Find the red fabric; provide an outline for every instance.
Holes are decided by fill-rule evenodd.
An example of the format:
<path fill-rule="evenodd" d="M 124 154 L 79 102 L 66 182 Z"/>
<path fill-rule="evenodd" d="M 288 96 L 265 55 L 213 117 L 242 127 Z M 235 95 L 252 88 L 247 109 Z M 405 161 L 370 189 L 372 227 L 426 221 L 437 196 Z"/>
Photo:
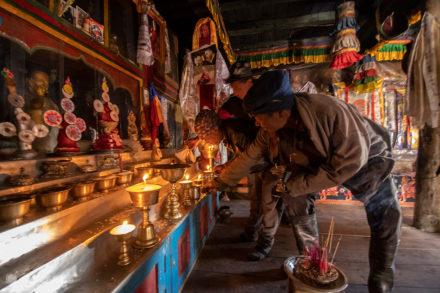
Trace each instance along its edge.
<path fill-rule="evenodd" d="M 210 84 L 211 80 L 210 76 L 207 72 L 203 72 L 200 78 L 197 82 L 197 83 L 199 87 L 200 105 L 200 109 L 208 109 L 215 110 L 214 99 L 214 90 L 215 86 L 214 84 Z"/>
<path fill-rule="evenodd" d="M 358 52 L 352 51 L 347 51 L 349 52 L 344 52 L 336 55 L 334 56 L 330 66 L 331 69 L 338 70 L 343 69 L 349 67 L 363 58 L 363 55 L 356 53 Z"/>
<path fill-rule="evenodd" d="M 157 96 L 156 96 L 151 103 L 150 110 L 151 131 L 152 142 L 153 141 L 154 142 L 157 137 L 158 137 L 159 127 L 161 123 L 160 114 L 157 109 L 160 109 L 160 102 Z M 159 105 L 156 104 L 159 103 Z"/>
<path fill-rule="evenodd" d="M 214 103 L 214 85 L 212 84 L 201 84 L 200 86 L 199 84 L 200 100 L 200 109 L 208 109 L 215 110 Z"/>
<path fill-rule="evenodd" d="M 187 227 L 185 231 L 181 236 L 178 242 L 178 254 L 179 252 L 178 261 L 178 268 L 179 276 L 181 276 L 188 268 L 190 257 L 190 242 L 189 227 Z"/>

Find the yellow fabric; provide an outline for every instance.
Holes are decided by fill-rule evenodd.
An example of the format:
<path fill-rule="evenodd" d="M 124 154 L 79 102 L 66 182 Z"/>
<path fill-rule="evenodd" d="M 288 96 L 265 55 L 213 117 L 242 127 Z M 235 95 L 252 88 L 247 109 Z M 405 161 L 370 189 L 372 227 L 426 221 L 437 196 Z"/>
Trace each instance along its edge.
<path fill-rule="evenodd" d="M 365 84 L 362 84 L 354 86 L 352 89 L 355 93 L 364 93 L 371 92 L 382 87 L 382 79 L 379 79 L 379 80 Z"/>
<path fill-rule="evenodd" d="M 421 11 L 417 11 L 417 12 L 411 15 L 408 21 L 409 24 L 412 25 L 420 21 L 421 21 L 422 17 L 422 13 Z"/>
<path fill-rule="evenodd" d="M 218 31 L 219 37 L 223 45 L 223 47 L 228 59 L 231 64 L 235 61 L 236 57 L 232 49 L 230 42 L 229 37 L 226 31 L 223 19 L 220 13 L 219 8 L 214 2 L 216 0 L 206 0 L 206 5 L 208 9 L 211 13 L 213 17 L 214 21 L 218 28 Z"/>
<path fill-rule="evenodd" d="M 386 41 L 382 41 L 377 44 L 371 49 L 366 51 L 366 54 L 371 54 L 369 55 L 375 56 L 377 61 L 385 61 L 402 60 L 404 55 L 406 51 L 394 51 L 386 52 L 380 51 L 381 48 L 388 44 L 398 44 L 405 45 L 411 42 L 410 40 L 388 40 Z"/>
<path fill-rule="evenodd" d="M 341 31 L 337 33 L 337 38 L 340 37 L 351 34 L 355 34 L 354 35 L 356 34 L 356 30 L 354 29 L 345 29 L 341 30 Z"/>
<path fill-rule="evenodd" d="M 403 60 L 404 54 L 405 56 L 405 51 L 401 52 L 377 52 L 375 55 L 377 61 L 398 61 Z"/>
<path fill-rule="evenodd" d="M 274 59 L 266 60 L 250 61 L 251 68 L 255 69 L 259 68 L 263 68 L 274 67 L 281 65 L 285 65 L 297 63 L 322 63 L 330 61 L 330 56 L 328 55 L 313 55 L 309 56 L 295 56 L 294 58 L 290 57 L 272 58 Z"/>

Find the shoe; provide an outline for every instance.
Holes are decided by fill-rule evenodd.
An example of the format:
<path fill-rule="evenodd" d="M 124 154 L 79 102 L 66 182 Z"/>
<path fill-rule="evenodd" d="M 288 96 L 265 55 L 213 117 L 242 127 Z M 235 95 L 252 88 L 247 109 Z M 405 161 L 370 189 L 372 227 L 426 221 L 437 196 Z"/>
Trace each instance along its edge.
<path fill-rule="evenodd" d="M 256 249 L 247 255 L 247 259 L 250 261 L 260 261 L 267 257 L 268 255 L 268 253 L 261 251 L 256 248 Z"/>

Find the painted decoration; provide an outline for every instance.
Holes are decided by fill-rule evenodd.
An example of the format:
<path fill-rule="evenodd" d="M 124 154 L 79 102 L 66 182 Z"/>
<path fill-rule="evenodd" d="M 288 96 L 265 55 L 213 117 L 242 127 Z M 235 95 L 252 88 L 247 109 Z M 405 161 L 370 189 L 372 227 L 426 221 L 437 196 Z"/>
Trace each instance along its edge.
<path fill-rule="evenodd" d="M 81 138 L 81 132 L 79 128 L 75 125 L 68 125 L 66 128 L 66 134 L 68 138 L 76 142 L 80 140 Z"/>
<path fill-rule="evenodd" d="M 52 127 L 55 127 L 60 125 L 62 121 L 62 116 L 57 111 L 53 110 L 48 110 L 50 111 L 46 111 L 44 115 L 44 123 Z"/>

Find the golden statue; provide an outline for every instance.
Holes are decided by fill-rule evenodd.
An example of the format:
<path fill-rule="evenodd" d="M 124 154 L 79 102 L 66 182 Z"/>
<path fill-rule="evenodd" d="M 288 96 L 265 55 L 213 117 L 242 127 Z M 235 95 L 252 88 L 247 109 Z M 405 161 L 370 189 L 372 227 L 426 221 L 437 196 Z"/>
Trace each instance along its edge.
<path fill-rule="evenodd" d="M 136 124 L 136 117 L 132 110 L 130 111 L 127 118 L 128 122 L 127 131 L 129 138 L 128 142 L 126 143 L 128 147 L 132 150 L 132 154 L 136 161 L 141 159 L 141 153 L 143 150 L 143 148 L 138 139 L 138 130 Z"/>
<path fill-rule="evenodd" d="M 59 112 L 58 106 L 48 97 L 49 81 L 49 76 L 45 72 L 39 71 L 33 71 L 31 77 L 28 83 L 28 87 L 30 96 L 27 100 L 30 100 L 27 110 L 33 121 L 37 124 L 44 124 L 44 113 L 49 110 L 55 110 Z M 51 127 L 49 133 L 46 137 L 35 140 L 34 146 L 35 150 L 42 153 L 52 153 L 57 145 L 58 128 L 54 127 Z"/>

